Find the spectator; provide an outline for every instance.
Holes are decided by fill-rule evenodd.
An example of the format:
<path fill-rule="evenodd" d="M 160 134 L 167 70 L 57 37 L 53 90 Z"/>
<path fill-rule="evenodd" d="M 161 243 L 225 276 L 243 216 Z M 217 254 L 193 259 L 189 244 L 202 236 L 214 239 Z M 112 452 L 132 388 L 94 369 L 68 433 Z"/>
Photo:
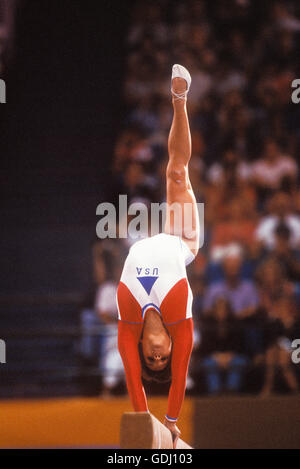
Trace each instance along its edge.
<path fill-rule="evenodd" d="M 81 329 L 82 333 L 80 345 L 80 352 L 81 358 L 86 365 L 93 365 L 99 367 L 99 363 L 101 352 L 101 345 L 99 335 L 93 333 L 93 329 L 97 328 L 100 329 L 101 323 L 97 314 L 96 313 L 95 302 L 97 293 L 100 286 L 105 280 L 106 276 L 106 270 L 103 245 L 98 239 L 93 243 L 92 250 L 93 278 L 93 284 L 91 289 L 88 293 L 83 305 L 80 317 Z"/>
<path fill-rule="evenodd" d="M 232 182 L 236 183 L 238 180 L 247 181 L 251 174 L 251 170 L 250 166 L 247 162 L 240 158 L 239 154 L 232 148 L 227 148 L 223 155 L 222 161 L 214 163 L 210 168 L 207 173 L 210 182 L 217 185 L 221 184 L 227 187 Z"/>
<path fill-rule="evenodd" d="M 288 178 L 292 181 L 295 181 L 297 177 L 298 169 L 297 165 L 294 159 L 289 156 L 282 153 L 278 144 L 274 138 L 268 138 L 264 143 L 264 149 L 262 157 L 253 164 L 252 171 L 252 176 L 254 181 L 258 188 L 265 192 L 280 189 L 283 180 Z"/>
<path fill-rule="evenodd" d="M 270 214 L 262 218 L 256 230 L 256 239 L 269 249 L 273 249 L 276 241 L 275 236 L 275 230 L 280 222 L 284 222 L 290 231 L 289 243 L 291 247 L 296 248 L 300 245 L 300 218 L 292 209 L 292 202 L 290 196 L 284 192 L 278 192 L 271 197 L 269 204 Z"/>
<path fill-rule="evenodd" d="M 279 298 L 284 295 L 290 293 L 290 285 L 284 277 L 282 265 L 278 261 L 271 257 L 265 260 L 259 267 L 257 273 L 257 280 L 259 295 L 259 303 L 261 308 L 268 314 L 273 310 L 276 305 Z"/>
<path fill-rule="evenodd" d="M 231 243 L 237 243 L 246 247 L 254 242 L 256 226 L 255 214 L 251 208 L 251 204 L 247 203 L 247 201 L 236 198 L 228 202 L 223 210 L 226 215 L 223 220 L 216 222 L 212 228 L 211 237 L 211 256 L 214 257 L 218 249 L 228 245 Z"/>
<path fill-rule="evenodd" d="M 115 266 L 111 280 L 108 278 L 99 288 L 97 293 L 95 305 L 96 311 L 102 324 L 104 325 L 104 331 L 101 337 L 101 360 L 100 365 L 102 377 L 103 389 L 103 395 L 107 396 L 122 382 L 124 382 L 124 370 L 121 358 L 119 354 L 117 342 L 118 332 L 118 313 L 116 303 L 116 297 L 118 281 L 120 276 L 120 270 Z"/>
<path fill-rule="evenodd" d="M 291 355 L 292 351 L 291 344 L 294 339 L 300 337 L 300 322 L 296 312 L 296 306 L 291 297 L 285 296 L 281 296 L 269 317 L 269 322 L 266 329 L 266 337 L 265 372 L 264 382 L 261 395 L 265 396 L 269 395 L 273 390 L 276 376 L 276 371 L 280 374 L 289 391 L 296 394 L 299 390 L 299 382 L 296 375 L 296 371 L 291 359 Z"/>
<path fill-rule="evenodd" d="M 300 254 L 299 250 L 292 249 L 290 241 L 291 232 L 287 225 L 283 222 L 278 224 L 275 231 L 275 244 L 274 249 L 272 253 L 272 257 L 282 266 L 284 274 L 285 279 L 290 282 L 300 283 Z"/>
<path fill-rule="evenodd" d="M 240 274 L 243 256 L 240 248 L 235 248 L 226 253 L 222 263 L 225 279 L 208 287 L 204 297 L 203 306 L 204 311 L 207 312 L 212 308 L 217 298 L 221 296 L 226 299 L 229 303 L 234 315 L 240 318 L 249 316 L 255 312 L 258 304 L 258 294 L 254 282 L 247 280 L 242 280 Z"/>
<path fill-rule="evenodd" d="M 243 376 L 247 363 L 247 359 L 242 353 L 242 346 L 240 326 L 238 320 L 232 311 L 229 302 L 220 295 L 215 301 L 211 310 L 208 314 L 201 319 L 200 327 L 202 340 L 200 346 L 200 352 L 208 394 L 216 394 L 222 392 L 236 392 L 241 390 Z M 224 375 L 224 381 L 221 380 Z"/>
<path fill-rule="evenodd" d="M 276 1 L 272 9 L 273 18 L 278 29 L 283 29 L 289 31 L 300 31 L 300 22 L 289 10 L 288 5 L 281 1 Z"/>

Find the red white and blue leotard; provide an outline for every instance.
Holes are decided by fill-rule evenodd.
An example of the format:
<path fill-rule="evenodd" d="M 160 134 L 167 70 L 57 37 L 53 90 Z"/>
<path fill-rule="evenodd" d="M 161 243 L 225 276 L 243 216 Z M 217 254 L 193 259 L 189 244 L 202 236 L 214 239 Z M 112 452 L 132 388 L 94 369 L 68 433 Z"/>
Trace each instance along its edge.
<path fill-rule="evenodd" d="M 171 369 L 172 373 L 172 382 L 170 387 L 167 413 L 166 418 L 172 421 L 176 421 L 179 415 L 185 392 L 187 371 L 193 343 L 192 300 L 192 293 L 186 275 L 186 267 L 195 257 L 180 237 L 162 233 L 158 235 L 138 241 L 132 246 L 126 259 L 118 288 L 117 300 L 119 319 L 118 346 L 124 365 L 128 390 L 135 411 L 148 411 L 147 401 L 141 379 L 141 366 L 138 349 L 146 311 L 154 308 L 159 314 L 172 339 L 173 344 Z"/>

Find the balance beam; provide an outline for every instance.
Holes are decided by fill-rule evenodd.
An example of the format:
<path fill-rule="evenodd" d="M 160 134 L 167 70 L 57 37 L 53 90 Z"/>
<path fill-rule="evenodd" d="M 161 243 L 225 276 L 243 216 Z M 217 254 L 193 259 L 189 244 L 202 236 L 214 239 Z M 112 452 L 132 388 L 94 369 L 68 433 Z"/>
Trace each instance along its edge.
<path fill-rule="evenodd" d="M 173 441 L 171 432 L 157 419 L 149 413 L 145 412 L 130 412 L 122 414 L 120 429 L 120 447 L 123 449 L 173 449 Z M 178 439 L 175 449 L 193 449 L 182 440 Z"/>

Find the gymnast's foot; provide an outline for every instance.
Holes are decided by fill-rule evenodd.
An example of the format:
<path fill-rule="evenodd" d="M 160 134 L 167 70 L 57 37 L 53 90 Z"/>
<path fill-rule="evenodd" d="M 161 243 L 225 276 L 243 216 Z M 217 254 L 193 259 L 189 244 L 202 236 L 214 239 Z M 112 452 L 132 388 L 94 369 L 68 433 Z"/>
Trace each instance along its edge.
<path fill-rule="evenodd" d="M 178 64 L 174 64 L 172 69 L 171 92 L 173 96 L 173 101 L 180 100 L 186 101 L 191 82 L 191 76 L 186 68 Z"/>

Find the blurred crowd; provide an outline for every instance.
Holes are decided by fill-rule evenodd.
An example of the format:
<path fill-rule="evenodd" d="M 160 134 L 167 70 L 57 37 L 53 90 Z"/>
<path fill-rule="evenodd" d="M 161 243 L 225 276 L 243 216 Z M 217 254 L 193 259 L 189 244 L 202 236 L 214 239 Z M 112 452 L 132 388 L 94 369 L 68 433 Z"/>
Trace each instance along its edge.
<path fill-rule="evenodd" d="M 128 45 L 127 72 L 124 89 L 125 104 L 123 125 L 116 143 L 113 164 L 113 186 L 115 194 L 127 194 L 129 202 L 140 201 L 145 203 L 165 201 L 165 171 L 167 159 L 167 141 L 172 115 L 170 92 L 170 72 L 173 63 L 179 63 L 188 68 L 192 77 L 192 85 L 188 97 L 188 109 L 191 127 L 193 148 L 190 166 L 190 177 L 197 200 L 205 204 L 205 242 L 196 259 L 187 269 L 194 296 L 195 344 L 188 383 L 189 391 L 208 394 L 251 392 L 267 395 L 273 392 L 299 392 L 300 370 L 291 360 L 292 341 L 300 337 L 300 199 L 298 162 L 300 153 L 300 106 L 291 102 L 292 81 L 300 75 L 297 46 L 300 34 L 300 6 L 297 1 L 216 0 L 212 2 L 197 0 L 136 2 L 127 39 Z M 121 240 L 107 240 L 94 245 L 94 267 L 98 287 L 94 302 L 97 319 L 111 329 L 112 351 L 117 332 L 117 316 L 114 298 L 120 273 L 128 248 Z M 109 349 L 109 339 L 105 340 L 101 357 L 105 391 L 111 391 L 123 378 L 122 365 Z"/>
<path fill-rule="evenodd" d="M 5 70 L 5 66 L 8 62 L 11 57 L 12 53 L 14 38 L 15 21 L 15 17 L 17 6 L 18 0 L 0 0 L 0 76 L 2 77 Z"/>

